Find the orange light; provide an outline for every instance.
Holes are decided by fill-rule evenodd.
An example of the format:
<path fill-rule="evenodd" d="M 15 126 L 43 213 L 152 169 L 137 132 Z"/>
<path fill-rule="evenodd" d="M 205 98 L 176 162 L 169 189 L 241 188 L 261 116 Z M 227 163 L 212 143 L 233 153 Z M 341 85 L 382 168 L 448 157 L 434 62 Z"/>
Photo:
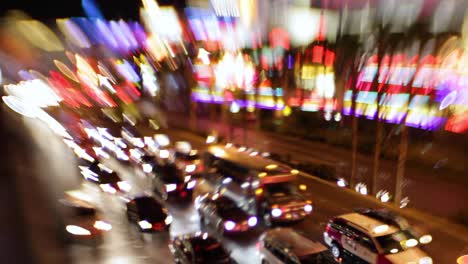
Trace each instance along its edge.
<path fill-rule="evenodd" d="M 263 193 L 263 189 L 261 188 L 257 189 L 256 188 L 255 194 L 257 195 L 261 195 Z"/>

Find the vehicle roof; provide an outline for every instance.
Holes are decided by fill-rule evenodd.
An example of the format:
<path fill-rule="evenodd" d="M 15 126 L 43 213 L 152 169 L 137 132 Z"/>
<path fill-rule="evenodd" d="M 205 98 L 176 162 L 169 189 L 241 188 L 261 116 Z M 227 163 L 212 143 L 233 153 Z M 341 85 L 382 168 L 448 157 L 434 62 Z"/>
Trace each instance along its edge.
<path fill-rule="evenodd" d="M 278 169 L 286 170 L 288 173 L 291 169 L 289 167 L 258 155 L 253 156 L 249 155 L 249 152 L 243 151 L 239 151 L 240 148 L 232 147 L 228 148 L 222 145 L 213 145 L 208 147 L 207 151 L 221 159 L 224 159 L 241 165 L 242 166 L 255 170 L 259 172 L 268 171 L 267 166 L 270 165 L 276 165 Z"/>
<path fill-rule="evenodd" d="M 274 240 L 288 248 L 292 251 L 292 253 L 299 257 L 318 253 L 327 250 L 327 248 L 319 242 L 313 241 L 303 236 L 295 231 L 291 228 L 277 228 L 267 231 L 265 237 Z"/>
<path fill-rule="evenodd" d="M 369 234 L 374 237 L 386 235 L 394 233 L 400 230 L 397 226 L 389 225 L 383 222 L 373 218 L 357 213 L 348 213 L 350 214 L 345 214 L 338 217 L 342 219 L 343 219 L 364 230 Z M 387 225 L 388 229 L 382 232 L 376 233 L 375 234 L 374 229 L 378 226 L 382 226 L 383 225 Z"/>

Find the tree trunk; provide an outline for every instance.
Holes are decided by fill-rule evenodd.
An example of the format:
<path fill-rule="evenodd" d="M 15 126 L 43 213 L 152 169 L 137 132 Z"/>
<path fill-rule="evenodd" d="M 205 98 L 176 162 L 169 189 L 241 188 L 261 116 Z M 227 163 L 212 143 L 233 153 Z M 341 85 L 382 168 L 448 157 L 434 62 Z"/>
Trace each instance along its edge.
<path fill-rule="evenodd" d="M 382 143 L 383 133 L 383 121 L 382 121 L 377 118 L 376 142 L 375 147 L 373 166 L 373 171 L 369 184 L 370 190 L 370 194 L 375 195 L 377 192 L 377 182 L 379 169 L 380 161 L 380 156 Z"/>
<path fill-rule="evenodd" d="M 396 177 L 395 194 L 395 198 L 394 200 L 395 204 L 399 206 L 402 198 L 403 189 L 402 191 L 405 171 L 405 165 L 407 157 L 408 145 L 408 128 L 403 124 L 402 123 L 400 132 L 401 134 L 401 140 L 399 148 L 399 154 L 397 168 Z"/>

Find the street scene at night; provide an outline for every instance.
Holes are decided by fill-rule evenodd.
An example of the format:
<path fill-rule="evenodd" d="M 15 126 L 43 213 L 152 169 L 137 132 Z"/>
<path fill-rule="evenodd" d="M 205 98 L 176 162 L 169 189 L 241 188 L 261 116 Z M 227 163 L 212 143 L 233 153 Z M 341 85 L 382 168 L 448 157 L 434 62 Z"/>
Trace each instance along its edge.
<path fill-rule="evenodd" d="M 0 136 L 2 150 L 0 196 L 0 263 L 79 264 L 168 263 L 355 264 L 468 264 L 468 27 L 467 0 L 83 0 L 5 1 L 0 2 Z"/>

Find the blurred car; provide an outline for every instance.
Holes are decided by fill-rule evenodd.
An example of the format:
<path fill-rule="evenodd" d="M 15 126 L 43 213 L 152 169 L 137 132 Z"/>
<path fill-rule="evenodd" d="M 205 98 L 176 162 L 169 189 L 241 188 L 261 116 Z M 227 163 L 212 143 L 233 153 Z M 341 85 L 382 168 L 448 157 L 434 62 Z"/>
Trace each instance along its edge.
<path fill-rule="evenodd" d="M 96 243 L 100 243 L 102 239 L 102 235 L 106 232 L 112 230 L 112 225 L 103 220 L 97 209 L 92 205 L 84 201 L 73 201 L 65 199 L 61 199 L 59 203 L 61 207 L 60 209 L 63 213 L 64 233 L 64 238 L 66 241 L 77 242 L 81 242 L 90 241 Z"/>
<path fill-rule="evenodd" d="M 98 162 L 94 162 L 88 166 L 79 166 L 81 173 L 85 179 L 98 185 L 103 192 L 114 194 L 118 192 L 129 192 L 131 188 L 131 185 L 125 181 L 122 180 L 117 174 L 117 173 L 108 168 L 102 164 Z"/>
<path fill-rule="evenodd" d="M 189 234 L 176 237 L 172 240 L 169 246 L 174 257 L 175 263 L 184 264 L 204 264 L 208 263 L 213 264 L 236 263 L 231 258 L 228 252 L 220 242 L 206 233 L 197 233 L 193 234 Z"/>
<path fill-rule="evenodd" d="M 155 168 L 153 168 L 154 173 L 153 182 L 153 187 L 155 192 L 164 200 L 171 198 L 176 198 L 188 200 L 189 199 L 191 200 L 194 187 L 196 186 L 196 180 L 192 180 L 191 176 L 183 174 L 185 173 L 177 168 L 176 164 L 170 163 L 164 164 L 157 164 Z"/>
<path fill-rule="evenodd" d="M 313 212 L 313 208 L 312 201 L 307 199 L 300 194 L 296 185 L 289 182 L 277 183 L 267 184 L 263 186 L 263 194 L 261 195 L 260 212 L 267 226 L 281 222 L 290 222 L 302 220 Z"/>
<path fill-rule="evenodd" d="M 215 229 L 220 234 L 229 234 L 249 231 L 257 226 L 258 220 L 256 216 L 247 214 L 244 210 L 237 206 L 235 202 L 229 198 L 221 195 L 218 193 L 212 194 L 206 194 L 198 197 L 195 201 L 195 208 L 199 211 L 200 220 L 203 225 L 209 225 Z"/>
<path fill-rule="evenodd" d="M 202 163 L 201 165 L 201 160 L 200 156 L 196 150 L 191 150 L 188 152 L 184 152 L 176 149 L 175 153 L 174 154 L 175 161 L 180 168 L 184 170 L 187 174 L 193 175 L 195 177 L 200 177 L 202 174 L 204 170 Z"/>
<path fill-rule="evenodd" d="M 137 130 L 134 126 L 128 125 L 126 125 L 122 127 L 122 129 L 121 134 L 124 142 L 130 147 L 143 148 L 145 147 L 145 145 L 143 137 Z"/>
<path fill-rule="evenodd" d="M 257 245 L 262 263 L 283 263 L 300 264 L 304 263 L 311 264 L 337 264 L 339 263 L 328 249 L 323 245 L 321 243 L 310 240 L 290 228 L 275 228 L 262 234 Z"/>
<path fill-rule="evenodd" d="M 133 198 L 126 204 L 127 210 L 127 217 L 129 221 L 133 222 L 139 226 L 140 230 L 144 232 L 159 231 L 165 230 L 169 227 L 173 220 L 172 216 L 167 214 L 167 209 L 165 208 L 152 197 L 150 196 L 139 196 Z"/>
<path fill-rule="evenodd" d="M 330 220 L 323 235 L 325 243 L 330 247 L 333 254 L 336 258 L 347 258 L 348 254 L 361 260 L 369 263 L 384 264 L 401 264 L 405 263 L 432 264 L 433 260 L 418 246 L 422 243 L 428 243 L 431 241 L 426 236 L 416 237 L 414 231 L 407 225 L 402 222 L 400 217 L 389 213 L 385 210 L 377 210 L 367 209 L 352 213 L 341 215 Z"/>

